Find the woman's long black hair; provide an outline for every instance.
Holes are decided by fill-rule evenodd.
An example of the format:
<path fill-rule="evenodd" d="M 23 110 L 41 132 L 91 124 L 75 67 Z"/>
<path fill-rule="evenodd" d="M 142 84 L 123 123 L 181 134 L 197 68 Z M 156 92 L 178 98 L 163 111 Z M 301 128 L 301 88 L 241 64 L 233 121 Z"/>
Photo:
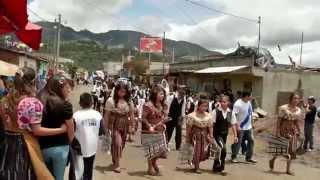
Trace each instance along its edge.
<path fill-rule="evenodd" d="M 46 86 L 39 92 L 38 97 L 41 101 L 43 103 L 45 111 L 48 107 L 46 106 L 49 106 L 49 108 L 54 108 L 57 104 L 62 103 L 65 99 L 64 95 L 63 94 L 63 89 L 66 85 L 70 85 L 72 87 L 73 85 L 70 80 L 65 77 L 66 76 L 60 75 L 59 74 L 51 77 L 47 82 Z M 50 98 L 50 102 L 49 100 Z"/>
<path fill-rule="evenodd" d="M 120 97 L 118 95 L 118 91 L 121 89 L 125 89 L 126 93 L 124 97 L 124 100 L 129 104 L 131 100 L 131 92 L 129 88 L 129 85 L 124 81 L 118 81 L 115 86 L 113 98 L 115 105 L 115 107 L 117 107 Z"/>

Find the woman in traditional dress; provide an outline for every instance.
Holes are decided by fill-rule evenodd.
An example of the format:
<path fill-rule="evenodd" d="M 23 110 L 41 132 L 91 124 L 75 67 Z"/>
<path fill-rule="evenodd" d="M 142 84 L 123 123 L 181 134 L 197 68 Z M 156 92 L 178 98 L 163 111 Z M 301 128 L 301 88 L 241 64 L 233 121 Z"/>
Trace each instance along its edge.
<path fill-rule="evenodd" d="M 45 128 L 41 126 L 43 106 L 39 100 L 35 98 L 36 89 L 35 82 L 36 75 L 34 70 L 30 68 L 24 67 L 17 72 L 15 76 L 13 92 L 2 99 L 0 106 L 0 115 L 5 127 L 5 140 L 3 145 L 5 150 L 0 157 L 0 179 L 4 179 L 9 180 L 13 179 L 24 180 L 32 179 L 45 180 L 53 180 L 54 178 L 47 168 L 44 162 L 38 141 L 35 136 L 51 136 L 64 133 L 68 130 L 65 124 L 57 128 Z"/>
<path fill-rule="evenodd" d="M 299 123 L 303 118 L 303 114 L 302 110 L 298 107 L 298 105 L 300 101 L 300 96 L 296 94 L 291 94 L 291 95 L 289 99 L 289 104 L 284 105 L 279 107 L 277 127 L 276 131 L 276 135 L 282 137 L 289 139 L 289 147 L 283 152 L 284 151 L 278 152 L 276 152 L 273 157 L 269 162 L 270 169 L 273 170 L 274 168 L 274 164 L 277 157 L 281 155 L 287 158 L 287 168 L 286 173 L 290 175 L 294 175 L 290 168 L 291 166 L 291 161 L 296 158 L 297 142 L 297 140 L 299 136 L 301 131 L 300 130 Z"/>
<path fill-rule="evenodd" d="M 198 105 L 196 111 L 191 113 L 192 114 L 187 115 L 186 120 L 187 132 L 186 143 L 193 145 L 194 149 L 193 157 L 194 171 L 196 173 L 201 173 L 199 170 L 199 165 L 201 161 L 204 161 L 209 158 L 210 152 L 209 144 L 213 144 L 214 141 L 213 136 L 213 125 L 212 116 L 207 112 L 206 112 L 208 108 L 208 99 L 203 96 L 202 96 L 198 102 Z"/>
<path fill-rule="evenodd" d="M 118 81 L 115 86 L 113 95 L 107 100 L 105 110 L 105 114 L 104 118 L 106 129 L 111 132 L 112 140 L 111 150 L 113 166 L 112 167 L 114 172 L 119 173 L 121 172 L 120 165 L 120 160 L 122 156 L 123 149 L 125 148 L 126 138 L 127 140 L 128 129 L 130 121 L 132 121 L 134 117 L 133 112 L 133 104 L 130 98 L 130 93 L 128 85 L 125 81 Z"/>
<path fill-rule="evenodd" d="M 166 93 L 164 89 L 163 89 L 161 85 L 154 85 L 151 90 L 150 97 L 150 101 L 146 102 L 143 107 L 142 118 L 142 142 L 145 146 L 149 146 L 144 148 L 152 152 L 147 152 L 148 156 L 148 171 L 147 171 L 149 175 L 161 175 L 160 170 L 157 162 L 159 158 L 166 158 L 168 150 L 167 144 L 165 136 L 165 131 L 166 127 L 165 124 L 168 119 L 168 108 L 165 102 L 166 97 Z M 158 137 L 155 141 L 148 143 L 143 143 L 148 141 L 148 137 Z"/>

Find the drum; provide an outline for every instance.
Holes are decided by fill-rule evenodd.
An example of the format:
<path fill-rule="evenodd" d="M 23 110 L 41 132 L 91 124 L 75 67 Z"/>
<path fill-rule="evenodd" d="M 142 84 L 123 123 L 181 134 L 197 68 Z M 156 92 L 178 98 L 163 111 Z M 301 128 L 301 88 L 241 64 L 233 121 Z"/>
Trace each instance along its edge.
<path fill-rule="evenodd" d="M 151 159 L 159 157 L 168 152 L 168 148 L 165 135 L 164 133 L 149 134 L 143 133 L 141 135 L 141 142 L 145 153 L 145 157 L 148 159 Z"/>

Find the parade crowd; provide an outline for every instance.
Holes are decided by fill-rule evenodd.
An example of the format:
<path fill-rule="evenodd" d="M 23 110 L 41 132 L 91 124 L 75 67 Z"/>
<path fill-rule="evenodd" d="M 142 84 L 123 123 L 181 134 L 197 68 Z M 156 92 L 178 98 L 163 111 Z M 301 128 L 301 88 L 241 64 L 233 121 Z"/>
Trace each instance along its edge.
<path fill-rule="evenodd" d="M 213 158 L 212 173 L 227 176 L 225 168 L 227 152 L 227 138 L 231 139 L 231 163 L 239 163 L 239 153 L 244 154 L 246 163 L 258 163 L 253 157 L 254 153 L 253 113 L 255 109 L 251 92 L 238 92 L 235 97 L 231 91 L 210 93 L 191 93 L 184 85 L 178 85 L 170 89 L 166 80 L 148 87 L 144 85 L 134 85 L 129 79 L 105 79 L 97 78 L 92 81 L 93 87 L 91 91 L 81 94 L 79 98 L 80 110 L 74 112 L 69 96 L 75 85 L 74 81 L 61 74 L 54 75 L 48 79 L 43 87 L 37 86 L 37 75 L 33 69 L 25 67 L 20 69 L 12 80 L 12 84 L 9 89 L 7 82 L 0 81 L 1 102 L 0 107 L 0 179 L 17 180 L 31 179 L 46 180 L 64 180 L 65 168 L 69 165 L 69 179 L 76 179 L 91 180 L 93 176 L 93 171 L 95 156 L 98 150 L 99 139 L 103 141 L 102 149 L 112 155 L 112 170 L 116 173 L 121 173 L 121 160 L 127 142 L 133 142 L 137 132 L 141 133 L 141 145 L 147 159 L 147 173 L 152 176 L 160 176 L 159 159 L 166 159 L 171 150 L 168 145 L 174 134 L 175 138 L 175 148 L 179 152 L 179 163 L 190 165 L 194 173 L 201 173 L 200 162 Z M 287 160 L 286 174 L 294 175 L 291 166 L 291 161 L 296 158 L 299 137 L 304 134 L 305 138 L 303 147 L 305 151 L 312 151 L 314 147 L 313 142 L 313 133 L 317 109 L 315 105 L 316 99 L 311 96 L 306 104 L 301 105 L 301 97 L 297 94 L 293 93 L 288 100 L 288 104 L 279 107 L 275 138 L 288 142 L 286 146 L 277 146 L 269 163 L 269 168 L 273 171 L 276 158 L 283 155 Z M 299 123 L 304 121 L 304 133 Z M 92 83 L 85 79 L 84 86 Z"/>

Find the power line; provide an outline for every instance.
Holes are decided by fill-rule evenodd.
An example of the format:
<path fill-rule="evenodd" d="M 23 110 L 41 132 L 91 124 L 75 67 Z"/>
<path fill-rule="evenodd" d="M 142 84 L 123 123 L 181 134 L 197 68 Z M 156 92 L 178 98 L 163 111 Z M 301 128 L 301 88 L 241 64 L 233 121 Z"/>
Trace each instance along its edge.
<path fill-rule="evenodd" d="M 235 18 L 241 19 L 249 22 L 256 23 L 260 23 L 256 20 L 240 16 L 230 13 L 226 12 L 216 9 L 212 8 L 207 6 L 191 0 L 183 0 L 197 6 L 213 11 L 218 13 L 234 17 Z"/>
<path fill-rule="evenodd" d="M 181 8 L 177 6 L 176 5 L 176 9 L 177 9 L 189 20 L 195 25 L 198 24 L 194 18 L 189 14 L 185 11 L 184 11 L 182 7 Z M 211 37 L 212 38 L 211 34 L 209 33 L 204 29 L 200 26 L 198 28 L 204 33 Z"/>
<path fill-rule="evenodd" d="M 42 20 L 43 21 L 51 22 L 49 21 L 38 14 L 28 7 L 27 9 L 34 15 L 38 18 Z"/>

